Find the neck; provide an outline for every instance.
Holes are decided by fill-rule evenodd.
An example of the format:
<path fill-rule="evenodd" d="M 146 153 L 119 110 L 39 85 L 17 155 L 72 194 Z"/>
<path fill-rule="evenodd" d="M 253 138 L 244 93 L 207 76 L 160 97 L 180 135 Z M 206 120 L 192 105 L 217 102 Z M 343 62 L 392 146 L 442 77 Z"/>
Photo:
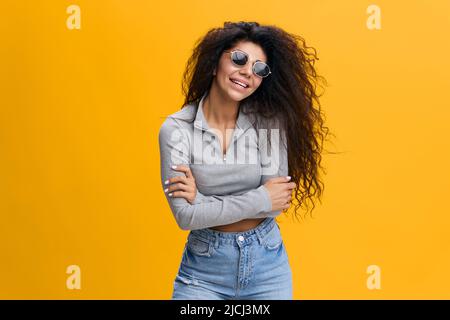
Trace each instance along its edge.
<path fill-rule="evenodd" d="M 219 91 L 217 86 L 213 83 L 209 92 L 203 103 L 203 112 L 207 122 L 210 126 L 218 128 L 234 128 L 238 116 L 239 108 L 239 102 L 232 100 Z"/>

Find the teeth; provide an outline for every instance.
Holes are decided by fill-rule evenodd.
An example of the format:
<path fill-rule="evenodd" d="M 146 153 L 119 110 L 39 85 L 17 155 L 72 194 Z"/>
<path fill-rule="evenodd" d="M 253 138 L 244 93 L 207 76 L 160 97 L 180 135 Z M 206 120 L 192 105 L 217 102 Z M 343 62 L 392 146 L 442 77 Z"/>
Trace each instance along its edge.
<path fill-rule="evenodd" d="M 240 85 L 244 87 L 245 89 L 247 86 L 247 85 L 237 80 L 231 79 L 231 81 Z"/>

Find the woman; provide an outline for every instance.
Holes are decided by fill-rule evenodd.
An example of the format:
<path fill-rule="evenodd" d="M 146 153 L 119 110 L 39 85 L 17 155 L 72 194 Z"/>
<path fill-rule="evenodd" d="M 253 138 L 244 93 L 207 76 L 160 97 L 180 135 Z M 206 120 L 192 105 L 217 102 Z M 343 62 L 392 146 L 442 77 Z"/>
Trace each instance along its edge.
<path fill-rule="evenodd" d="M 292 273 L 279 228 L 274 218 L 290 207 L 293 190 L 299 204 L 295 206 L 295 211 L 316 193 L 320 197 L 322 189 L 317 173 L 320 166 L 321 141 L 326 133 L 320 110 L 314 108 L 313 102 L 318 100 L 315 90 L 316 73 L 313 66 L 315 55 L 309 54 L 302 38 L 288 33 L 277 27 L 243 22 L 234 23 L 226 22 L 223 28 L 212 29 L 197 43 L 184 74 L 183 90 L 186 98 L 182 109 L 170 115 L 161 126 L 159 133 L 162 184 L 171 209 L 180 229 L 190 230 L 179 270 L 174 282 L 173 299 L 292 299 Z"/>

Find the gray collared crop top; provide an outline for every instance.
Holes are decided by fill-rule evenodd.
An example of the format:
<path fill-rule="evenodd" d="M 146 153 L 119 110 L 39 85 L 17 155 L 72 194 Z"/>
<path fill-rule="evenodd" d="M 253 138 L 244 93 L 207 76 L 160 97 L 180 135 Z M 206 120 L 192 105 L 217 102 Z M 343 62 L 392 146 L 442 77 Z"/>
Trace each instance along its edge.
<path fill-rule="evenodd" d="M 275 121 L 268 128 L 280 130 L 271 130 L 271 145 L 268 149 L 266 138 L 269 131 L 260 130 L 258 136 L 252 122 L 254 116 L 241 112 L 247 105 L 241 103 L 235 128 L 232 132 L 232 137 L 224 155 L 218 137 L 219 132 L 209 127 L 203 112 L 203 102 L 208 93 L 207 91 L 198 103 L 187 104 L 180 110 L 168 116 L 161 126 L 159 132 L 159 138 L 161 173 L 161 183 L 163 190 L 169 186 L 163 183 L 168 179 L 185 173 L 171 169 L 172 165 L 182 164 L 190 167 L 195 179 L 197 190 L 197 194 L 193 204 L 180 197 L 170 197 L 165 193 L 169 205 L 179 227 L 184 230 L 193 230 L 229 224 L 245 219 L 253 218 L 274 217 L 278 216 L 282 211 L 271 211 L 272 205 L 269 193 L 264 184 L 269 178 L 288 175 L 287 149 L 285 135 Z"/>

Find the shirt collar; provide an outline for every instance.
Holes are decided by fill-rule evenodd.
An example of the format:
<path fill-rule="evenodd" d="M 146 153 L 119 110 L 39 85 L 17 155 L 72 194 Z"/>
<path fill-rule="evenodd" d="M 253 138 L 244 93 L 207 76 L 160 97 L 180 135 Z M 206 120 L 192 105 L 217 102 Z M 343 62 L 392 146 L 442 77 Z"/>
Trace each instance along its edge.
<path fill-rule="evenodd" d="M 201 130 L 209 130 L 209 127 L 203 112 L 203 104 L 204 100 L 208 93 L 209 92 L 205 92 L 202 97 L 198 105 L 198 106 L 194 122 L 194 127 L 195 127 Z M 241 104 L 239 107 L 238 117 L 236 121 L 236 127 L 243 130 L 244 131 L 252 126 L 249 116 L 243 113 L 243 109 L 245 108 L 245 104 Z"/>

